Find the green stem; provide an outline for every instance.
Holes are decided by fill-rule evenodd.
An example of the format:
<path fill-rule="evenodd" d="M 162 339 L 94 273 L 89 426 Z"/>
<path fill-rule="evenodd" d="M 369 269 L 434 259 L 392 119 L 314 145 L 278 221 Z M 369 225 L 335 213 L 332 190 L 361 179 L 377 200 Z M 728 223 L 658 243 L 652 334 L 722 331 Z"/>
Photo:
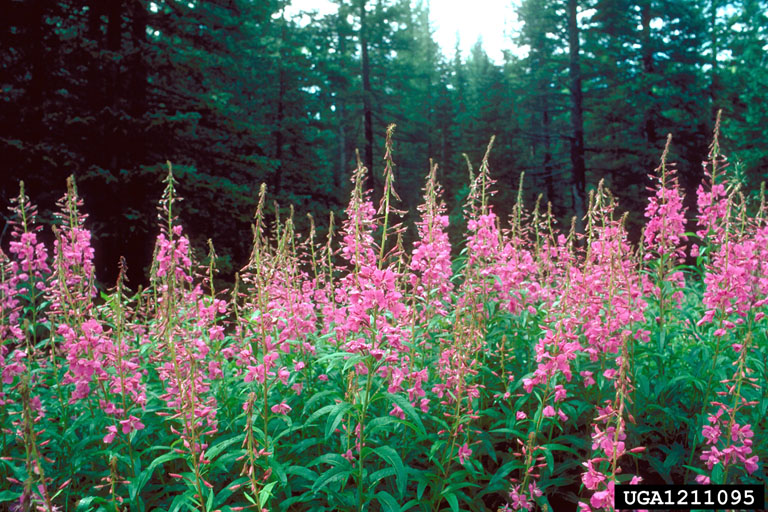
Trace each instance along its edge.
<path fill-rule="evenodd" d="M 367 375 L 364 399 L 361 405 L 358 423 L 360 431 L 359 438 L 360 448 L 359 448 L 357 484 L 358 488 L 358 512 L 362 512 L 364 503 L 364 488 L 363 484 L 364 468 L 364 455 L 365 433 L 365 422 L 370 396 L 372 386 L 373 364 L 369 355 L 366 366 L 368 370 Z"/>

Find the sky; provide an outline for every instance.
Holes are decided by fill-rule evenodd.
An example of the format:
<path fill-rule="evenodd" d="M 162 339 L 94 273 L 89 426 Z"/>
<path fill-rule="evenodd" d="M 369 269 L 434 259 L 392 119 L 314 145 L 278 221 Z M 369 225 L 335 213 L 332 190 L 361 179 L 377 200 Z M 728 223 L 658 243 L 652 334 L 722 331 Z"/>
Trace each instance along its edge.
<path fill-rule="evenodd" d="M 520 49 L 512 43 L 513 32 L 516 25 L 515 2 L 508 0 L 430 0 L 431 25 L 434 32 L 434 38 L 441 47 L 446 56 L 453 58 L 457 35 L 458 37 L 463 58 L 467 56 L 472 46 L 477 42 L 478 38 L 482 38 L 483 47 L 490 58 L 499 64 L 503 62 L 503 50 L 508 49 L 520 55 Z M 290 12 L 298 12 L 304 10 L 315 10 L 322 14 L 332 12 L 335 8 L 329 0 L 293 0 Z"/>

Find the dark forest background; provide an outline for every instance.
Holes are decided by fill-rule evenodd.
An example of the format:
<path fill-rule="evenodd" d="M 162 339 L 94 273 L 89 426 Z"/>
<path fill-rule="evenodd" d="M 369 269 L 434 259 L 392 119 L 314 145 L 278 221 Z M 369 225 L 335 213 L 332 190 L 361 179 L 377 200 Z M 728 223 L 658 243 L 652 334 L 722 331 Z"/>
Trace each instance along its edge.
<path fill-rule="evenodd" d="M 540 193 L 564 225 L 583 211 L 587 191 L 603 178 L 630 213 L 629 226 L 638 237 L 650 172 L 656 167 L 668 132 L 674 136 L 670 159 L 677 162 L 682 184 L 692 192 L 700 181 L 717 109 L 723 109 L 722 149 L 731 157 L 733 175 L 753 191 L 768 171 L 768 2 L 764 0 L 523 0 L 516 4 L 522 27 L 514 38 L 531 49 L 524 58 L 507 53 L 502 64 L 490 61 L 479 41 L 467 57 L 446 58 L 430 33 L 428 3 L 408 0 L 335 0 L 336 12 L 289 17 L 289 0 L 125 0 L 0 0 L 0 204 L 4 205 L 0 246 L 8 252 L 7 204 L 17 193 L 20 179 L 48 222 L 70 174 L 75 176 L 95 238 L 98 278 L 113 283 L 120 254 L 127 257 L 133 287 L 143 281 L 157 231 L 155 207 L 170 160 L 184 198 L 179 213 L 196 247 L 205 251 L 207 237 L 213 239 L 225 277 L 246 263 L 251 244 L 251 221 L 262 181 L 284 216 L 293 204 L 298 226 L 306 232 L 310 212 L 320 227 L 327 225 L 328 211 L 343 212 L 358 148 L 363 164 L 374 170 L 371 186 L 380 193 L 384 135 L 387 124 L 395 123 L 396 187 L 408 220 L 414 219 L 430 157 L 437 162 L 452 219 L 454 243 L 460 241 L 468 179 L 466 155 L 476 168 L 492 134 L 497 138 L 489 160 L 497 184 L 496 209 L 504 217 L 513 205 L 521 173 L 525 172 L 524 196 L 530 207 Z"/>

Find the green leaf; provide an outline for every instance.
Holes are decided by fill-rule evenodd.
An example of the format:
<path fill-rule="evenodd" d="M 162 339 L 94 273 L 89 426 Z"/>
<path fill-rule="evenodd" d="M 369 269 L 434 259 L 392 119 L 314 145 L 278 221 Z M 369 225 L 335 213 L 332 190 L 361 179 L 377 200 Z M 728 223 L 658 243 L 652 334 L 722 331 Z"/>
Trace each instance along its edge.
<path fill-rule="evenodd" d="M 245 492 L 244 495 L 249 502 L 253 505 L 256 506 L 258 505 L 256 501 L 249 493 Z"/>
<path fill-rule="evenodd" d="M 654 470 L 664 479 L 667 484 L 671 484 L 672 483 L 668 468 L 664 465 L 660 459 L 652 455 L 649 454 L 644 457 L 649 463 Z"/>
<path fill-rule="evenodd" d="M 314 466 L 322 464 L 328 464 L 334 466 L 350 466 L 350 462 L 341 455 L 337 453 L 327 453 L 316 458 L 307 464 L 308 467 Z"/>
<path fill-rule="evenodd" d="M 218 442 L 212 446 L 207 449 L 206 455 L 207 460 L 215 460 L 217 456 L 227 448 L 232 445 L 238 442 L 242 442 L 244 434 L 240 434 L 235 437 Z"/>
<path fill-rule="evenodd" d="M 723 468 L 721 463 L 718 463 L 713 466 L 712 473 L 711 482 L 716 485 L 720 485 L 724 483 L 724 475 Z"/>
<path fill-rule="evenodd" d="M 551 450 L 544 446 L 543 451 L 549 471 L 552 472 L 554 467 L 554 459 Z"/>
<path fill-rule="evenodd" d="M 9 490 L 4 491 L 0 492 L 0 502 L 5 502 L 9 501 L 18 500 L 22 493 L 18 492 L 13 492 Z"/>
<path fill-rule="evenodd" d="M 488 454 L 495 463 L 497 463 L 496 451 L 491 442 L 487 434 L 483 434 L 481 437 L 482 444 Z"/>
<path fill-rule="evenodd" d="M 88 496 L 90 497 L 85 497 L 79 500 L 77 504 L 76 512 L 87 512 L 91 510 L 94 505 L 99 504 L 105 504 L 110 502 L 102 497 Z M 4 501 L 1 498 L 0 501 Z M 2 496 L 1 492 L 0 496 Z"/>
<path fill-rule="evenodd" d="M 575 449 L 573 447 L 561 444 L 555 443 L 548 443 L 542 447 L 552 451 L 565 451 L 573 454 L 579 456 L 579 452 Z"/>
<path fill-rule="evenodd" d="M 306 422 L 305 425 L 310 425 L 315 420 L 326 414 L 330 413 L 337 405 L 335 404 L 331 404 L 322 407 L 311 415 Z"/>
<path fill-rule="evenodd" d="M 418 431 L 422 436 L 426 436 L 426 430 L 420 416 L 408 400 L 402 396 L 389 393 L 386 393 L 386 396 L 403 410 L 406 415 L 411 418 L 411 419 L 416 426 Z"/>
<path fill-rule="evenodd" d="M 396 481 L 399 494 L 401 498 L 404 494 L 407 483 L 407 470 L 403 463 L 401 458 L 397 452 L 392 448 L 388 446 L 382 446 L 372 450 L 374 452 L 392 467 L 395 469 L 396 475 Z"/>
<path fill-rule="evenodd" d="M 320 438 L 314 437 L 313 438 L 309 438 L 299 442 L 291 447 L 291 451 L 294 453 L 302 453 L 306 451 L 310 447 L 321 443 Z"/>
<path fill-rule="evenodd" d="M 263 509 L 268 502 L 268 501 L 272 496 L 271 492 L 274 487 L 278 482 L 273 481 L 264 486 L 259 492 L 258 496 L 259 508 Z"/>
<path fill-rule="evenodd" d="M 310 481 L 315 481 L 318 477 L 317 473 L 305 467 L 301 466 L 291 466 L 285 470 L 286 474 L 293 475 L 303 478 Z"/>
<path fill-rule="evenodd" d="M 461 470 L 450 475 L 449 480 L 455 480 L 455 483 L 452 483 L 445 488 L 443 492 L 451 492 L 462 489 L 468 487 L 480 487 L 480 485 L 471 480 L 471 473 L 465 470 Z"/>
<path fill-rule="evenodd" d="M 366 432 L 368 436 L 372 435 L 376 432 L 380 430 L 385 429 L 394 423 L 397 423 L 402 421 L 397 418 L 388 415 L 375 418 L 366 423 Z"/>
<path fill-rule="evenodd" d="M 375 495 L 376 498 L 382 506 L 382 510 L 386 512 L 400 512 L 401 509 L 399 504 L 395 498 L 390 494 L 385 491 L 381 491 Z"/>
<path fill-rule="evenodd" d="M 337 481 L 345 480 L 350 477 L 351 472 L 350 468 L 341 465 L 333 468 L 323 474 L 315 483 L 312 488 L 312 493 L 317 493 L 332 482 Z"/>
<path fill-rule="evenodd" d="M 417 486 L 417 500 L 421 500 L 424 492 L 429 483 L 428 479 L 424 478 L 420 479 L 419 480 Z"/>
<path fill-rule="evenodd" d="M 451 508 L 452 512 L 459 512 L 458 500 L 455 494 L 452 492 L 445 493 L 445 490 L 442 495 L 448 503 Z"/>
<path fill-rule="evenodd" d="M 339 397 L 339 393 L 334 390 L 327 390 L 329 391 L 324 391 L 316 393 L 307 400 L 304 405 L 304 410 L 310 410 L 314 405 L 317 402 L 328 396 Z"/>
<path fill-rule="evenodd" d="M 204 487 L 203 490 L 204 494 L 206 492 L 208 493 L 208 497 L 206 503 L 206 510 L 213 510 L 213 506 L 214 498 L 215 497 L 213 489 L 211 488 Z"/>
<path fill-rule="evenodd" d="M 508 474 L 512 472 L 515 467 L 522 464 L 517 460 L 513 459 L 504 464 L 500 467 L 498 469 L 491 479 L 488 485 L 489 488 L 495 488 L 495 485 L 503 481 Z"/>
<path fill-rule="evenodd" d="M 343 419 L 345 413 L 351 409 L 352 405 L 346 402 L 342 402 L 335 405 L 329 414 L 326 424 L 325 433 L 326 442 L 336 429 Z"/>
<path fill-rule="evenodd" d="M 167 453 L 153 460 L 147 468 L 139 474 L 139 476 L 133 480 L 129 486 L 129 495 L 131 500 L 135 500 L 149 480 L 155 468 L 159 465 L 172 460 L 183 458 L 183 455 L 176 453 Z"/>
<path fill-rule="evenodd" d="M 191 508 L 188 503 L 184 503 L 189 501 L 187 494 L 181 494 L 176 496 L 172 502 L 170 507 L 169 512 L 177 512 L 186 504 L 188 508 Z"/>
<path fill-rule="evenodd" d="M 286 472 L 282 464 L 279 463 L 277 459 L 273 458 L 269 458 L 269 464 L 279 481 L 282 486 L 287 485 L 287 479 Z"/>
<path fill-rule="evenodd" d="M 242 485 L 248 481 L 248 477 L 241 477 L 226 485 L 216 496 L 211 510 L 219 508 L 224 504 L 235 491 L 232 491 L 230 488 L 236 485 Z"/>
<path fill-rule="evenodd" d="M 699 475 L 709 475 L 708 471 L 705 470 L 701 468 L 687 465 L 683 465 L 683 467 Z"/>
<path fill-rule="evenodd" d="M 374 486 L 381 480 L 388 477 L 396 475 L 396 470 L 392 467 L 388 467 L 375 471 L 370 474 L 369 479 L 370 485 L 372 489 L 376 487 Z"/>

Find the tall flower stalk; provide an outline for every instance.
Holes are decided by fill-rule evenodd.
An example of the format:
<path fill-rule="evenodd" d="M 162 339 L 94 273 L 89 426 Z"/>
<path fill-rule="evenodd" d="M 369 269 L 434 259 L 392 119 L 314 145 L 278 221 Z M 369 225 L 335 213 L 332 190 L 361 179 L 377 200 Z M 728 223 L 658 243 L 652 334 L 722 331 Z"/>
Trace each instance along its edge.
<path fill-rule="evenodd" d="M 764 322 L 768 297 L 768 268 L 765 263 L 768 252 L 768 228 L 763 220 L 747 221 L 744 215 L 735 215 L 731 212 L 745 209 L 743 200 L 739 206 L 731 199 L 721 244 L 714 251 L 704 279 L 706 286 L 703 302 L 707 309 L 699 322 L 700 326 L 711 326 L 711 336 L 717 340 L 710 379 L 705 394 L 705 403 L 716 408 L 714 413 L 709 414 L 701 432 L 707 446 L 700 457 L 712 475 L 700 474 L 695 478 L 701 483 L 727 483 L 728 473 L 740 466 L 750 475 L 758 469 L 758 455 L 752 455 L 752 427 L 742 419 L 751 406 L 756 405 L 761 387 L 753 374 L 751 353 L 754 349 L 754 340 L 759 324 Z M 732 363 L 736 368 L 730 378 L 719 381 L 726 389 L 717 392 L 718 398 L 710 402 L 708 395 L 720 350 L 729 343 L 737 359 Z"/>
<path fill-rule="evenodd" d="M 212 487 L 205 477 L 205 468 L 209 462 L 204 455 L 207 447 L 206 437 L 214 435 L 218 431 L 216 418 L 217 408 L 215 397 L 211 393 L 211 381 L 221 377 L 221 370 L 206 363 L 209 352 L 210 330 L 215 313 L 222 312 L 223 304 L 215 305 L 207 310 L 202 289 L 199 284 L 193 286 L 192 264 L 189 241 L 178 224 L 174 208 L 178 201 L 171 166 L 165 180 L 166 185 L 160 205 L 161 232 L 157 239 L 152 279 L 158 292 L 158 322 L 155 326 L 157 339 L 161 340 L 156 356 L 159 376 L 166 388 L 161 396 L 170 410 L 169 417 L 182 425 L 180 430 L 171 425 L 170 430 L 181 438 L 184 449 L 176 450 L 186 455 L 193 470 L 191 481 L 199 509 L 206 512 L 206 488 Z"/>
<path fill-rule="evenodd" d="M 19 194 L 14 200 L 11 209 L 11 239 L 9 251 L 14 257 L 9 261 L 2 254 L 2 286 L 0 290 L 4 320 L 8 322 L 1 327 L 0 360 L 3 364 L 0 395 L 4 420 L 10 419 L 11 430 L 3 433 L 13 433 L 15 438 L 24 446 L 24 464 L 27 474 L 17 506 L 23 510 L 33 507 L 44 512 L 53 512 L 54 508 L 49 489 L 51 479 L 46 477 L 45 465 L 54 462 L 43 454 L 42 449 L 51 440 L 39 441 L 44 431 L 40 424 L 46 413 L 40 396 L 34 393 L 40 381 L 40 367 L 44 365 L 41 348 L 38 344 L 38 333 L 45 316 L 41 307 L 47 279 L 50 271 L 47 261 L 47 250 L 37 237 L 41 227 L 36 223 L 37 209 L 25 194 L 24 183 L 21 181 Z M 12 479 L 11 483 L 21 483 Z"/>
<path fill-rule="evenodd" d="M 649 264 L 654 275 L 654 281 L 646 283 L 650 294 L 656 301 L 659 310 L 657 320 L 659 327 L 659 352 L 664 353 L 665 325 L 668 308 L 682 305 L 683 291 L 685 280 L 683 272 L 676 267 L 684 261 L 685 254 L 684 245 L 687 241 L 685 211 L 683 204 L 684 197 L 679 185 L 674 165 L 666 162 L 672 138 L 669 134 L 661 159 L 661 163 L 650 177 L 657 185 L 653 188 L 649 189 L 652 193 L 645 211 L 645 216 L 648 220 L 643 233 L 645 255 L 644 260 Z M 663 366 L 661 372 L 663 376 Z"/>

